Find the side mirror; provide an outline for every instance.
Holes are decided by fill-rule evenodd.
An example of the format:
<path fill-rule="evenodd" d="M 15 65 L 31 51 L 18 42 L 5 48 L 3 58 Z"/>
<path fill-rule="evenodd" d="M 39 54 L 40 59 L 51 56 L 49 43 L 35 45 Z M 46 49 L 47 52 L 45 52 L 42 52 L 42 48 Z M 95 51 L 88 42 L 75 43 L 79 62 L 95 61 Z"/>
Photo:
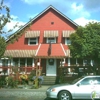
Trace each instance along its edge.
<path fill-rule="evenodd" d="M 79 83 L 77 84 L 78 88 L 81 84 Z"/>

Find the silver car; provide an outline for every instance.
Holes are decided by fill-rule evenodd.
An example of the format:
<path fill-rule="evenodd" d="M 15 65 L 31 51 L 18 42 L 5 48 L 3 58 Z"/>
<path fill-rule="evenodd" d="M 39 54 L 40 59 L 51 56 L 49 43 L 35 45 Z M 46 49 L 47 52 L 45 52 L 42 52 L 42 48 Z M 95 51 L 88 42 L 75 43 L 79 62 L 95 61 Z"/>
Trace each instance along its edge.
<path fill-rule="evenodd" d="M 64 100 L 79 99 L 100 99 L 100 76 L 92 75 L 94 76 L 84 76 L 75 80 L 70 84 L 61 84 L 52 86 L 47 89 L 46 94 L 48 98 L 55 98 L 60 100 Z"/>

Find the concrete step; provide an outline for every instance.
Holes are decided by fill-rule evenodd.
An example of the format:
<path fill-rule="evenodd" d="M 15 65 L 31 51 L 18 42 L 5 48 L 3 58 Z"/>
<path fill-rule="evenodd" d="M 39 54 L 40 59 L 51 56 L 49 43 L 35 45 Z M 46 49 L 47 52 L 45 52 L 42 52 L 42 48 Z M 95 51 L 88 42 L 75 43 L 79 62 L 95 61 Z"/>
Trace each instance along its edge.
<path fill-rule="evenodd" d="M 56 78 L 56 76 L 44 76 L 44 79 L 43 84 L 46 85 L 51 85 L 55 84 Z"/>

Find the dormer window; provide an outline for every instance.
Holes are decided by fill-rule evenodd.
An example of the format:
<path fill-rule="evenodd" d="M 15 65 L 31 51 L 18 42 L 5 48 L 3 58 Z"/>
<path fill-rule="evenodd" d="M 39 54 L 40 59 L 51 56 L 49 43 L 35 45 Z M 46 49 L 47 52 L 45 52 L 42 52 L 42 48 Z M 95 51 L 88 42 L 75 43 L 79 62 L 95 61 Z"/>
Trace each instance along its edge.
<path fill-rule="evenodd" d="M 58 31 L 56 30 L 45 30 L 44 33 L 44 38 L 46 38 L 46 43 L 56 43 L 56 39 L 58 38 Z"/>
<path fill-rule="evenodd" d="M 76 30 L 63 30 L 62 34 L 63 32 L 63 38 L 65 38 L 65 45 L 71 45 L 70 35 L 76 32 L 74 31 Z"/>
<path fill-rule="evenodd" d="M 56 43 L 56 38 L 47 38 L 46 43 Z"/>
<path fill-rule="evenodd" d="M 28 45 L 38 45 L 38 38 L 28 38 Z"/>
<path fill-rule="evenodd" d="M 65 45 L 71 45 L 71 41 L 70 38 L 65 38 Z"/>

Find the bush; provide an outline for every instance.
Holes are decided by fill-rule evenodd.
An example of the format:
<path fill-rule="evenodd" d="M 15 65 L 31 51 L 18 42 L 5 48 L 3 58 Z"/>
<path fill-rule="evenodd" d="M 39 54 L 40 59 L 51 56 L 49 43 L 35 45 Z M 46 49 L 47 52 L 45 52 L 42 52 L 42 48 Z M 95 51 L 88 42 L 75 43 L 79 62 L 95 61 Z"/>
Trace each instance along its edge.
<path fill-rule="evenodd" d="M 6 77 L 1 76 L 0 79 L 0 88 L 4 87 L 5 83 L 6 85 L 5 78 Z"/>
<path fill-rule="evenodd" d="M 34 81 L 32 79 L 35 75 L 36 77 L 36 71 L 34 70 L 32 70 L 30 74 L 28 79 L 30 80 L 28 81 Z"/>
<path fill-rule="evenodd" d="M 15 79 L 11 76 L 7 76 L 9 77 L 6 77 L 6 80 L 7 86 L 13 88 L 17 88 L 18 84 L 18 80 L 13 80 Z"/>

